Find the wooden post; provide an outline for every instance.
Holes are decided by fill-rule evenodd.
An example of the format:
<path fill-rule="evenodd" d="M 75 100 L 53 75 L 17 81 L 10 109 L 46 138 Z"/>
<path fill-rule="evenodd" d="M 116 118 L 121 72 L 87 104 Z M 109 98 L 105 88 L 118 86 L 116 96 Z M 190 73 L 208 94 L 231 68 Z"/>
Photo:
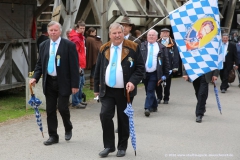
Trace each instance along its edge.
<path fill-rule="evenodd" d="M 9 68 L 5 77 L 5 84 L 12 84 L 12 44 L 10 44 L 5 54 L 5 60 L 8 60 L 8 64 Z"/>
<path fill-rule="evenodd" d="M 102 32 L 101 31 L 102 42 L 104 43 L 108 41 L 108 27 L 106 23 L 108 20 L 108 6 L 109 8 L 108 4 L 108 0 L 102 0 L 101 10 L 102 16 L 101 15 L 101 20 L 102 30 L 101 28 Z"/>
<path fill-rule="evenodd" d="M 230 33 L 232 22 L 234 14 L 234 13 L 236 6 L 237 0 L 230 0 L 229 2 L 227 15 L 225 19 L 226 19 L 225 22 L 224 26 L 228 28 L 228 32 L 226 33 Z"/>

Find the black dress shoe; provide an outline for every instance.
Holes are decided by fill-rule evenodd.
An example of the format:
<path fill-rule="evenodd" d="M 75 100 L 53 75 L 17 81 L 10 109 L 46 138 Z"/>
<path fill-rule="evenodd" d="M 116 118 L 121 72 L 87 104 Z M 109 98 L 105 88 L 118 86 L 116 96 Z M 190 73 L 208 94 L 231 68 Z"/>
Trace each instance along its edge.
<path fill-rule="evenodd" d="M 70 132 L 66 132 L 65 135 L 65 140 L 68 141 L 71 139 L 72 135 L 72 131 L 68 131 Z"/>
<path fill-rule="evenodd" d="M 156 108 L 152 108 L 151 107 L 150 112 L 157 112 L 158 111 L 157 107 Z"/>
<path fill-rule="evenodd" d="M 163 104 L 168 104 L 168 101 L 164 101 Z"/>
<path fill-rule="evenodd" d="M 116 155 L 117 157 L 121 157 L 125 156 L 126 152 L 125 150 L 118 150 L 117 154 Z"/>
<path fill-rule="evenodd" d="M 201 123 L 202 121 L 202 116 L 201 115 L 197 116 L 196 121 L 196 122 Z"/>
<path fill-rule="evenodd" d="M 44 142 L 44 145 L 51 145 L 59 142 L 59 138 L 55 137 L 52 136 L 51 138 L 50 136 L 48 140 Z"/>
<path fill-rule="evenodd" d="M 145 116 L 148 117 L 150 116 L 150 113 L 149 109 L 145 109 Z"/>
<path fill-rule="evenodd" d="M 85 102 L 80 102 L 80 104 L 87 106 L 87 103 Z"/>
<path fill-rule="evenodd" d="M 99 156 L 103 157 L 107 157 L 109 153 L 113 152 L 116 150 L 112 148 L 105 148 L 104 150 L 99 153 Z"/>

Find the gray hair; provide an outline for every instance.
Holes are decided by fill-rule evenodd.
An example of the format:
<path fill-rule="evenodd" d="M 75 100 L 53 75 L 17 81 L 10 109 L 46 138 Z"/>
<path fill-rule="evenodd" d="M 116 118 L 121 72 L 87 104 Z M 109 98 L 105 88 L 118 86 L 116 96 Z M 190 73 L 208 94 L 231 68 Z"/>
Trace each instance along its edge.
<path fill-rule="evenodd" d="M 111 29 L 114 29 L 121 28 L 122 32 L 123 32 L 124 29 L 122 25 L 118 23 L 114 22 L 116 23 L 112 23 L 109 28 L 109 33 L 111 33 Z"/>
<path fill-rule="evenodd" d="M 150 31 L 154 31 L 155 35 L 158 36 L 158 32 L 156 30 L 152 29 L 148 31 L 147 36 Z"/>
<path fill-rule="evenodd" d="M 55 21 L 50 21 L 52 22 L 48 23 L 47 28 L 49 28 L 49 27 L 54 25 L 57 24 L 58 25 L 61 32 L 62 32 L 62 27 L 60 23 Z"/>
<path fill-rule="evenodd" d="M 225 33 L 224 34 L 223 32 L 222 37 L 225 36 L 229 37 L 229 34 Z"/>

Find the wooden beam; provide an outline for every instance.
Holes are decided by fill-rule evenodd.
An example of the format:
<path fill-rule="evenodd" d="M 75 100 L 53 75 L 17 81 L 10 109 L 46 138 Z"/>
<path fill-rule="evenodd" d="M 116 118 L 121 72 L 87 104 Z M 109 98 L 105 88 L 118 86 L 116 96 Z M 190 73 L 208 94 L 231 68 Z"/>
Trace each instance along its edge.
<path fill-rule="evenodd" d="M 27 52 L 23 42 L 21 44 L 25 58 L 27 62 L 27 63 L 29 67 L 30 62 L 29 61 Z"/>
<path fill-rule="evenodd" d="M 151 23 L 153 22 L 154 18 L 150 18 L 145 22 L 144 26 L 146 27 Z"/>
<path fill-rule="evenodd" d="M 164 16 L 159 15 L 155 12 L 146 12 L 149 14 L 145 15 L 140 15 L 142 14 L 138 11 L 125 11 L 128 13 L 128 17 L 133 17 L 148 18 L 163 18 Z M 118 10 L 113 10 L 113 16 L 122 16 L 121 12 Z"/>
<path fill-rule="evenodd" d="M 119 9 L 122 15 L 124 16 L 128 16 L 128 14 L 122 6 L 119 1 L 120 0 L 113 0 Z"/>
<path fill-rule="evenodd" d="M 16 79 L 18 82 L 24 82 L 25 80 L 25 79 L 21 72 L 14 61 L 12 59 L 12 74 Z"/>
<path fill-rule="evenodd" d="M 101 13 L 102 11 L 101 22 L 102 27 L 101 32 L 102 30 L 101 34 L 101 38 L 103 43 L 107 42 L 108 40 L 108 27 L 106 22 L 108 21 L 108 12 L 110 7 L 113 2 L 113 0 L 110 0 L 108 4 L 107 1 L 109 0 L 104 0 L 97 3 L 101 3 Z"/>
<path fill-rule="evenodd" d="M 31 58 L 32 60 L 31 55 L 32 55 L 31 52 L 31 38 L 28 44 L 28 57 L 29 63 L 28 68 L 28 72 L 31 72 L 32 70 L 32 63 Z"/>
<path fill-rule="evenodd" d="M 9 42 L 5 44 L 4 47 L 0 53 L 0 60 L 1 58 L 5 52 L 7 50 L 10 43 L 11 42 Z"/>
<path fill-rule="evenodd" d="M 234 13 L 236 6 L 237 0 L 230 0 L 229 2 L 227 16 L 223 19 L 225 19 L 225 21 L 224 27 L 226 27 L 228 28 L 228 34 L 230 31 L 231 27 L 234 14 Z"/>
<path fill-rule="evenodd" d="M 89 1 L 91 5 L 91 6 L 94 16 L 95 22 L 96 24 L 100 24 L 100 13 L 98 9 L 98 7 L 96 1 L 97 0 L 91 0 Z"/>
<path fill-rule="evenodd" d="M 38 18 L 41 14 L 54 0 L 46 0 L 42 3 L 41 7 L 40 7 L 36 10 L 34 14 L 34 18 Z"/>
<path fill-rule="evenodd" d="M 171 0 L 172 5 L 174 9 L 180 8 L 179 7 L 179 6 L 177 2 L 175 1 L 177 0 Z"/>
<path fill-rule="evenodd" d="M 11 84 L 1 84 L 0 87 L 0 91 L 9 89 L 16 88 L 20 87 L 25 86 L 25 82 L 15 82 Z"/>
<path fill-rule="evenodd" d="M 147 16 L 148 14 L 147 13 L 139 2 L 138 0 L 133 0 L 133 2 L 137 8 L 140 13 L 140 14 L 145 15 Z"/>
<path fill-rule="evenodd" d="M 108 3 L 108 11 L 113 2 L 113 0 L 109 0 Z"/>
<path fill-rule="evenodd" d="M 89 1 L 80 19 L 84 21 L 86 21 L 87 17 L 89 14 L 91 9 L 91 5 Z"/>
<path fill-rule="evenodd" d="M 26 38 L 26 36 L 24 34 L 24 30 L 16 23 L 14 22 L 17 22 L 13 20 L 12 21 L 11 16 L 7 15 L 7 13 L 6 13 L 2 10 L 0 10 L 0 17 L 10 26 L 18 33 L 23 37 Z"/>
<path fill-rule="evenodd" d="M 114 16 L 109 20 L 108 20 L 106 24 L 106 28 L 108 28 L 120 15 L 116 16 Z"/>
<path fill-rule="evenodd" d="M 5 60 L 2 65 L 0 69 L 0 74 L 1 72 L 0 77 L 0 84 L 1 84 L 10 67 L 9 65 L 10 61 L 9 59 L 5 59 Z"/>
<path fill-rule="evenodd" d="M 6 59 L 9 63 L 8 64 L 9 68 L 6 74 L 5 79 L 5 84 L 11 84 L 12 82 L 12 45 L 10 45 L 7 50 L 5 54 L 5 61 Z"/>
<path fill-rule="evenodd" d="M 224 2 L 223 6 L 221 10 L 221 15 L 224 15 L 226 9 L 228 4 L 228 0 L 224 0 Z"/>
<path fill-rule="evenodd" d="M 166 6 L 165 5 L 161 0 L 158 0 L 158 3 L 161 8 L 163 11 L 165 15 L 165 16 L 169 15 L 169 13 Z"/>
<path fill-rule="evenodd" d="M 165 16 L 162 12 L 159 6 L 156 2 L 155 0 L 149 0 L 150 3 L 152 7 L 157 13 L 159 15 L 163 17 Z"/>

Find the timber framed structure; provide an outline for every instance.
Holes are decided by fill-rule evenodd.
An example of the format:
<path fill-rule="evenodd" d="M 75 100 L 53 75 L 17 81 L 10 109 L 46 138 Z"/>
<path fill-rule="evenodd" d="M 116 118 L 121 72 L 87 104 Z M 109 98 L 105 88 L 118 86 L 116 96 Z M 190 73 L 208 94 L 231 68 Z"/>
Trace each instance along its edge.
<path fill-rule="evenodd" d="M 42 23 L 47 23 L 53 20 L 60 22 L 63 26 L 62 31 L 62 37 L 66 38 L 66 31 L 74 27 L 74 26 L 78 20 L 84 20 L 86 24 L 86 28 L 91 27 L 95 27 L 99 36 L 101 37 L 103 42 L 108 42 L 108 28 L 111 23 L 116 22 L 120 22 L 122 16 L 126 16 L 130 17 L 137 27 L 137 28 L 143 32 L 167 16 L 169 12 L 177 8 L 187 2 L 189 0 L 0 0 L 0 20 L 1 24 L 0 43 L 0 91 L 26 85 L 25 84 L 25 79 L 32 70 L 33 70 L 37 60 L 37 50 L 35 36 L 37 39 L 38 31 Z M 236 14 L 234 11 L 239 10 L 240 3 L 236 0 L 219 0 L 220 17 L 226 17 L 221 19 L 221 26 L 229 33 Z M 170 26 L 169 20 L 165 19 L 163 22 L 159 23 L 158 27 L 163 27 Z"/>

